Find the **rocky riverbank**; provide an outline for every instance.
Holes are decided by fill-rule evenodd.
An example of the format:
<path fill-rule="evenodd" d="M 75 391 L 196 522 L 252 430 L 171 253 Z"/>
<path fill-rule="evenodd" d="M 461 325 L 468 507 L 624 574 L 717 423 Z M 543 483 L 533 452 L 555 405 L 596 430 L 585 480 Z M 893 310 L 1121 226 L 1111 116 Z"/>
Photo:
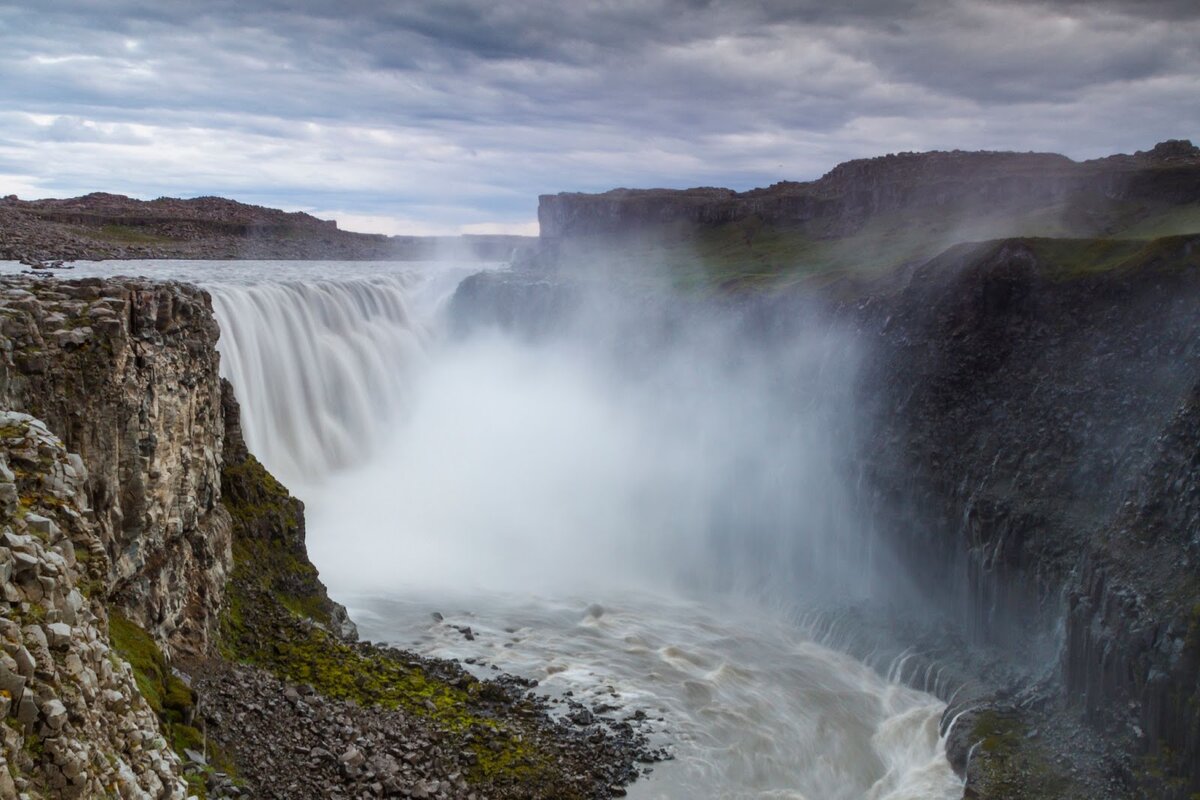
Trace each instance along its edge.
<path fill-rule="evenodd" d="M 599 798 L 617 795 L 653 759 L 633 721 L 557 721 L 517 678 L 477 679 L 456 666 L 354 641 L 355 631 L 342 608 L 329 600 L 304 547 L 303 507 L 245 450 L 232 391 L 217 378 L 216 331 L 207 294 L 191 287 L 132 280 L 62 282 L 13 277 L 0 280 L 0 393 L 7 407 L 0 424 L 0 501 L 4 517 L 0 565 L 1 604 L 0 725 L 0 796 L 182 798 L 187 795 L 277 797 Z"/>

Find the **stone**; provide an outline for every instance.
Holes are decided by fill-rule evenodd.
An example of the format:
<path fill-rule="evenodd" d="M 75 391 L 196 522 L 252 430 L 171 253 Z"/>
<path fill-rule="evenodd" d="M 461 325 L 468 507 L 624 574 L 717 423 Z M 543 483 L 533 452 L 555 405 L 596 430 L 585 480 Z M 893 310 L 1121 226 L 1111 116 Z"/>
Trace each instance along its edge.
<path fill-rule="evenodd" d="M 121 713 L 129 707 L 129 698 L 123 693 L 114 689 L 106 689 L 101 692 L 101 697 L 105 705 L 114 712 Z"/>
<path fill-rule="evenodd" d="M 61 649 L 66 647 L 72 642 L 72 630 L 70 625 L 62 622 L 57 622 L 44 626 L 46 633 L 49 645 L 53 649 Z"/>
<path fill-rule="evenodd" d="M 64 538 L 54 546 L 63 559 L 65 564 L 70 567 L 74 567 L 77 562 L 77 557 L 75 552 L 74 545 L 70 540 Z"/>
<path fill-rule="evenodd" d="M 38 720 L 39 710 L 36 701 L 31 692 L 24 692 L 19 702 L 16 715 L 18 721 L 27 727 L 31 726 Z"/>
<path fill-rule="evenodd" d="M 32 624 L 23 626 L 22 631 L 26 644 L 33 648 L 39 653 L 45 653 L 49 648 L 49 642 L 45 630 L 39 625 Z"/>
<path fill-rule="evenodd" d="M 19 576 L 30 571 L 36 571 L 41 562 L 36 556 L 25 552 L 14 552 L 12 559 L 12 570 L 14 574 Z"/>
<path fill-rule="evenodd" d="M 32 679 L 37 666 L 37 661 L 24 645 L 19 645 L 12 651 L 11 656 L 16 665 L 19 674 L 26 679 Z"/>
<path fill-rule="evenodd" d="M 79 612 L 84 608 L 85 602 L 83 597 L 77 589 L 72 588 L 64 597 L 62 601 L 58 606 L 63 615 L 63 620 L 68 624 L 75 625 L 79 618 Z"/>
<path fill-rule="evenodd" d="M 54 338 L 59 347 L 68 348 L 81 346 L 87 342 L 92 338 L 92 331 L 91 327 L 85 326 L 73 329 L 57 331 L 54 335 Z"/>
<path fill-rule="evenodd" d="M 34 532 L 53 540 L 59 533 L 57 524 L 52 520 L 39 514 L 30 513 L 26 515 L 25 521 L 30 530 Z"/>
<path fill-rule="evenodd" d="M 339 762 L 347 768 L 354 769 L 362 765 L 366 760 L 364 755 L 356 746 L 352 745 L 339 757 Z"/>
<path fill-rule="evenodd" d="M 0 483 L 0 506 L 10 509 L 14 508 L 19 502 L 19 496 L 16 485 L 11 482 Z"/>
<path fill-rule="evenodd" d="M 47 724 L 52 730 L 57 731 L 61 730 L 67 721 L 68 713 L 64 704 L 59 699 L 52 699 L 43 704 L 41 710 Z"/>
<path fill-rule="evenodd" d="M 88 472 L 85 464 L 81 456 L 77 453 L 69 453 L 67 457 L 68 461 L 73 473 L 73 478 L 80 484 L 86 483 L 88 476 Z"/>
<path fill-rule="evenodd" d="M 24 552 L 29 553 L 33 552 L 33 538 L 26 534 L 18 534 L 7 528 L 0 536 L 4 546 L 16 552 Z"/>

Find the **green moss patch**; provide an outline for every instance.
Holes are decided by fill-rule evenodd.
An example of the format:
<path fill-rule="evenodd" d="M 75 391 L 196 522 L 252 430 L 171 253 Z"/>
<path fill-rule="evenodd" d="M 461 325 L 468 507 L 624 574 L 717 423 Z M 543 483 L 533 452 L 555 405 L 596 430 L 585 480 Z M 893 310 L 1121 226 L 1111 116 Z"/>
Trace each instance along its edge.
<path fill-rule="evenodd" d="M 1017 714 L 988 709 L 976 716 L 972 739 L 979 742 L 971 767 L 973 796 L 982 799 L 997 800 L 1083 800 L 1069 779 L 1047 760 L 1021 719 Z"/>
<path fill-rule="evenodd" d="M 151 636 L 137 624 L 115 613 L 110 613 L 109 628 L 110 641 L 115 652 L 132 666 L 137 687 L 163 725 L 164 732 L 174 751 L 183 759 L 185 750 L 207 753 L 211 766 L 198 773 L 186 775 L 190 793 L 202 799 L 206 796 L 205 775 L 215 767 L 232 776 L 236 776 L 235 767 L 226 755 L 206 741 L 202 732 L 189 724 L 195 703 L 195 695 L 185 683 L 172 673 L 163 654 Z"/>
<path fill-rule="evenodd" d="M 166 723 L 182 723 L 194 705 L 194 695 L 188 686 L 171 672 L 161 651 L 151 636 L 139 626 L 115 613 L 111 613 L 109 624 L 110 638 L 115 651 L 132 666 L 138 687 L 152 709 Z"/>
<path fill-rule="evenodd" d="M 98 240 L 117 243 L 140 244 L 158 244 L 174 241 L 169 238 L 135 226 L 114 224 L 97 227 L 90 227 L 77 229 L 82 233 Z"/>

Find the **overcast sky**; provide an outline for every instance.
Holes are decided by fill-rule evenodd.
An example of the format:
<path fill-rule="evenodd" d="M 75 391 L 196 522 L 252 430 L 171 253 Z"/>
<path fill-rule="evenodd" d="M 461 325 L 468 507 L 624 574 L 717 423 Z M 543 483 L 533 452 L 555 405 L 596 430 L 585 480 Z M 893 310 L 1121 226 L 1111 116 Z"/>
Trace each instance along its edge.
<path fill-rule="evenodd" d="M 609 0 L 432 0 L 39 0 L 0 2 L 0 194 L 59 198 L 101 189 L 143 198 L 212 194 L 339 219 L 343 228 L 389 233 L 535 232 L 537 194 L 635 187 L 715 185 L 744 189 L 786 179 L 813 179 L 845 159 L 909 150 L 948 149 L 1050 150 L 1081 158 L 1145 149 L 1166 138 L 1200 138 L 1200 1 L 995 2 L 991 0 Z"/>

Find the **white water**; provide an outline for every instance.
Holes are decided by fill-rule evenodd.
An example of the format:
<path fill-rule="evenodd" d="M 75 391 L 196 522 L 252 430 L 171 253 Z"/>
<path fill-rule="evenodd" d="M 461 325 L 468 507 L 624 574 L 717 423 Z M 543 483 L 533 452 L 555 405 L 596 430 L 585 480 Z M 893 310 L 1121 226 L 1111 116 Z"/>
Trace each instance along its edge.
<path fill-rule="evenodd" d="M 539 680 L 545 692 L 615 700 L 621 715 L 643 709 L 677 757 L 631 788 L 634 798 L 950 799 L 962 796 L 936 731 L 944 705 L 934 697 L 887 681 L 866 666 L 814 642 L 784 614 L 797 584 L 850 597 L 868 596 L 887 573 L 886 561 L 855 514 L 845 480 L 832 465 L 853 418 L 846 407 L 854 350 L 837 335 L 811 331 L 780 354 L 745 353 L 720 324 L 696 324 L 679 337 L 639 349 L 628 317 L 536 345 L 495 331 L 451 342 L 439 330 L 440 307 L 470 266 L 148 262 L 117 265 L 120 271 L 189 278 L 209 287 L 222 331 L 223 370 L 238 390 L 249 447 L 307 503 L 310 553 L 335 597 L 345 601 L 366 635 L 435 655 L 479 660 Z M 468 642 L 453 625 L 471 625 L 477 638 Z"/>

